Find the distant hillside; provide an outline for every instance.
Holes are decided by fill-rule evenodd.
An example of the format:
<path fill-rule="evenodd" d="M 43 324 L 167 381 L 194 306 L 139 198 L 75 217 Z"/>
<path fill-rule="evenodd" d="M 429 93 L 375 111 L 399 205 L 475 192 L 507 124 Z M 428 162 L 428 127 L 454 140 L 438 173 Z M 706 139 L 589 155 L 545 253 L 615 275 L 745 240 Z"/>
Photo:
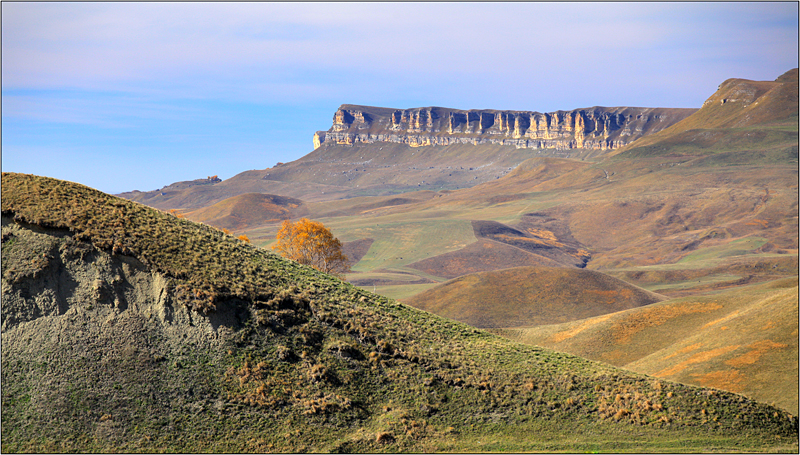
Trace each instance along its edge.
<path fill-rule="evenodd" d="M 798 290 L 796 277 L 701 297 L 688 297 L 659 303 L 622 312 L 555 325 L 496 331 L 515 340 L 568 352 L 662 378 L 734 391 L 777 405 L 793 413 L 798 413 Z"/>
<path fill-rule="evenodd" d="M 518 267 L 502 270 L 472 274 L 459 277 L 405 300 L 409 305 L 482 328 L 535 326 L 575 320 L 612 313 L 661 301 L 664 297 L 644 290 L 598 272 L 569 268 L 531 267 Z"/>
<path fill-rule="evenodd" d="M 732 450 L 797 451 L 797 418 L 778 409 L 734 394 L 659 380 L 540 348 L 520 345 L 378 296 L 239 241 L 219 231 L 72 183 L 34 176 L 2 174 L 2 445 L 8 452 L 370 452 L 579 451 Z"/>
<path fill-rule="evenodd" d="M 457 251 L 446 253 L 410 264 L 409 267 L 420 270 L 430 275 L 442 277 L 450 279 L 469 274 L 523 266 L 540 266 L 557 267 L 565 265 L 552 259 L 529 252 L 516 247 L 492 240 L 481 240 L 473 243 Z"/>
<path fill-rule="evenodd" d="M 693 113 L 696 109 L 633 108 L 627 107 L 606 108 L 600 107 L 548 113 L 484 110 L 462 111 L 444 108 L 421 108 L 401 110 L 374 107 L 343 105 L 334 116 L 334 123 L 328 132 L 317 132 L 314 141 L 314 151 L 298 160 L 262 170 L 247 171 L 213 185 L 198 181 L 169 185 L 159 190 L 125 192 L 120 196 L 158 208 L 193 210 L 245 193 L 280 194 L 309 202 L 334 200 L 347 197 L 391 195 L 419 190 L 452 190 L 469 187 L 499 178 L 527 159 L 537 156 L 584 158 L 602 154 L 665 128 Z"/>
<path fill-rule="evenodd" d="M 756 81 L 741 79 L 728 79 L 721 84 L 716 92 L 705 101 L 701 109 L 670 127 L 647 137 L 617 152 L 632 156 L 648 156 L 668 149 L 671 154 L 698 155 L 716 151 L 730 152 L 750 151 L 759 162 L 769 155 L 777 145 L 796 136 L 798 119 L 798 69 L 794 68 L 773 81 Z M 796 144 L 787 158 L 797 159 L 797 148 Z"/>
<path fill-rule="evenodd" d="M 220 228 L 224 228 L 234 231 L 240 231 L 249 227 L 258 226 L 272 222 L 278 222 L 288 219 L 303 216 L 307 211 L 302 200 L 281 196 L 256 193 L 247 193 L 226 199 L 208 207 L 183 213 L 189 219 L 211 225 Z"/>

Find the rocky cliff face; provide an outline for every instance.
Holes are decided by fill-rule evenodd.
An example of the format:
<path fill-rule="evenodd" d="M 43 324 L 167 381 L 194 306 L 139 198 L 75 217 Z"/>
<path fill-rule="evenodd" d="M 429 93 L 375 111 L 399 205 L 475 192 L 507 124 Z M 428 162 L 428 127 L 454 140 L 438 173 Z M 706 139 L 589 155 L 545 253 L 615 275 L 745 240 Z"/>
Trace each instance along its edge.
<path fill-rule="evenodd" d="M 519 148 L 568 150 L 574 149 L 611 150 L 619 148 L 641 137 L 664 129 L 694 113 L 697 109 L 673 109 L 665 108 L 601 107 L 544 113 L 528 111 L 460 110 L 437 107 L 414 108 L 401 110 L 351 105 L 342 105 L 334 115 L 332 127 L 327 131 L 318 131 L 314 136 L 315 149 L 325 142 L 347 145 L 358 143 L 391 142 L 417 146 L 464 144 L 486 144 L 509 145 Z"/>

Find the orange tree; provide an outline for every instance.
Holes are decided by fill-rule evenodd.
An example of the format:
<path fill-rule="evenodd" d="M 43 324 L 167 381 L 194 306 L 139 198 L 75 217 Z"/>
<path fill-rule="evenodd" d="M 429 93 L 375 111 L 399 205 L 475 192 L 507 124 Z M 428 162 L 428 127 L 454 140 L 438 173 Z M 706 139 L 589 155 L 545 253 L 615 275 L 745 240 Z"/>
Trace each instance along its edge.
<path fill-rule="evenodd" d="M 285 257 L 296 261 L 302 264 L 309 265 L 323 272 L 332 274 L 341 278 L 349 269 L 347 258 L 342 251 L 342 243 L 332 235 L 331 231 L 321 223 L 302 218 L 295 223 L 285 220 L 277 234 L 277 243 L 271 247 Z"/>

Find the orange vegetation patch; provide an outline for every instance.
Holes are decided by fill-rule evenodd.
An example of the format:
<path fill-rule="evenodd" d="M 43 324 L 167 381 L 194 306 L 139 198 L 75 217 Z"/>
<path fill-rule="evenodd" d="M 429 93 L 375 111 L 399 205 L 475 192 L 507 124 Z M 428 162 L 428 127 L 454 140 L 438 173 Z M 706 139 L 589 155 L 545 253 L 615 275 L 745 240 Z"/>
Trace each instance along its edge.
<path fill-rule="evenodd" d="M 695 344 L 682 348 L 669 355 L 663 358 L 666 360 L 676 356 L 680 354 L 683 354 L 696 350 L 702 346 L 702 343 L 695 343 Z"/>
<path fill-rule="evenodd" d="M 745 223 L 745 225 L 758 225 L 764 227 L 762 228 L 767 228 L 768 226 L 768 222 L 769 221 L 765 220 L 754 219 L 753 221 Z"/>
<path fill-rule="evenodd" d="M 570 338 L 574 337 L 574 336 L 592 326 L 605 321 L 612 317 L 613 313 L 586 320 L 576 327 L 565 331 L 559 332 L 551 336 L 550 341 L 553 342 L 558 343 Z"/>
<path fill-rule="evenodd" d="M 655 376 L 660 377 L 665 377 L 674 375 L 681 372 L 690 365 L 707 361 L 713 358 L 730 352 L 740 347 L 740 345 L 732 345 L 698 353 L 692 356 L 688 359 L 684 361 L 655 373 Z"/>
<path fill-rule="evenodd" d="M 703 386 L 716 388 L 737 393 L 742 391 L 744 387 L 745 377 L 740 371 L 731 369 L 731 370 L 716 371 L 704 374 L 692 374 L 696 381 Z"/>
<path fill-rule="evenodd" d="M 738 316 L 739 314 L 739 310 L 736 310 L 731 313 L 719 319 L 710 322 L 704 325 L 701 329 L 705 329 L 711 326 L 731 319 Z"/>
<path fill-rule="evenodd" d="M 770 340 L 762 340 L 749 345 L 748 347 L 750 351 L 742 355 L 729 360 L 725 362 L 728 365 L 735 367 L 740 367 L 753 364 L 758 361 L 759 358 L 769 350 L 786 348 L 788 344 L 774 342 Z"/>
<path fill-rule="evenodd" d="M 650 327 L 661 325 L 674 318 L 689 314 L 710 312 L 722 308 L 722 305 L 714 302 L 710 303 L 704 303 L 697 302 L 693 303 L 676 304 L 664 306 L 652 307 L 646 309 L 632 314 L 628 318 L 616 323 L 612 329 L 614 334 L 615 340 L 619 343 L 625 343 L 630 341 L 631 337 L 637 333 Z"/>
<path fill-rule="evenodd" d="M 556 236 L 553 232 L 547 230 L 534 228 L 527 228 L 526 231 L 530 234 L 540 238 L 549 240 L 553 242 L 557 242 L 558 240 Z"/>

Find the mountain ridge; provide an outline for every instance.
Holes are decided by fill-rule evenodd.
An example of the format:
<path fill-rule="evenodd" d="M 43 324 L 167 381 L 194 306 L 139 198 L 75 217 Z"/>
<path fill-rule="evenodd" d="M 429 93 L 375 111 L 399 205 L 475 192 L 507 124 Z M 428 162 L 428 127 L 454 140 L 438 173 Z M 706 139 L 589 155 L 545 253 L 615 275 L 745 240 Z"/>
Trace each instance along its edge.
<path fill-rule="evenodd" d="M 268 193 L 297 198 L 307 202 L 331 200 L 351 197 L 391 195 L 423 189 L 456 189 L 469 187 L 502 177 L 522 162 L 536 156 L 548 156 L 577 159 L 587 159 L 608 153 L 647 135 L 660 131 L 693 113 L 696 109 L 660 108 L 598 107 L 549 113 L 530 111 L 475 110 L 467 111 L 436 107 L 429 108 L 397 109 L 343 104 L 334 115 L 333 126 L 326 132 L 315 133 L 314 150 L 294 162 L 276 164 L 271 168 L 243 172 L 221 182 L 211 182 L 205 179 L 174 183 L 158 190 L 123 192 L 119 196 L 163 209 L 195 210 L 244 193 Z"/>

